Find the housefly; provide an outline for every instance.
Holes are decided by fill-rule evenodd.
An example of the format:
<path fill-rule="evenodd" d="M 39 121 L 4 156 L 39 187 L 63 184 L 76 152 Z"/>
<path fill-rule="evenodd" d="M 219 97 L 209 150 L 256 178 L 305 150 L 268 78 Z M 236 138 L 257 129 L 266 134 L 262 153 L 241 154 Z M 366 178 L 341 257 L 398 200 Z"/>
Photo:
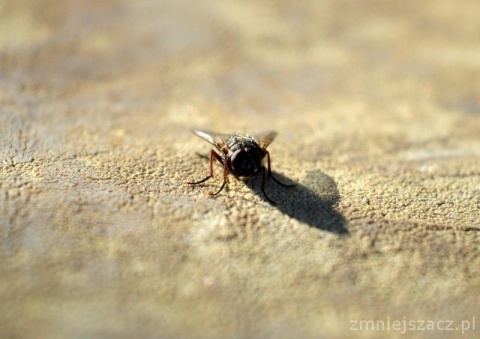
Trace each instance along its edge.
<path fill-rule="evenodd" d="M 286 187 L 292 187 L 296 185 L 288 185 L 281 182 L 274 177 L 271 172 L 271 166 L 270 155 L 267 148 L 277 135 L 276 131 L 267 132 L 257 136 L 253 136 L 248 134 L 222 134 L 211 132 L 194 130 L 193 133 L 214 146 L 219 153 L 214 150 L 210 151 L 210 175 L 203 179 L 197 182 L 189 182 L 189 184 L 194 185 L 200 184 L 213 177 L 213 165 L 214 159 L 221 163 L 223 167 L 223 183 L 216 193 L 210 193 L 211 197 L 221 192 L 227 184 L 227 172 L 232 173 L 236 178 L 249 177 L 262 173 L 262 180 L 261 189 L 268 202 L 275 204 L 268 196 L 265 191 L 266 176 L 270 177 L 277 183 Z M 267 167 L 265 168 L 264 161 L 265 157 Z"/>

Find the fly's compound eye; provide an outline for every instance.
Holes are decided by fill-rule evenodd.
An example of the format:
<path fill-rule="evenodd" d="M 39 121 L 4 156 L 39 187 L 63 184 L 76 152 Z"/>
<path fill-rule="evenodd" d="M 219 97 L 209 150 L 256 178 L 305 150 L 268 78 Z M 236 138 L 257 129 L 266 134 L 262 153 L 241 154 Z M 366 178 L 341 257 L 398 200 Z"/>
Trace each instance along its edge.
<path fill-rule="evenodd" d="M 262 157 L 259 153 L 247 148 L 248 149 L 242 148 L 233 153 L 231 157 L 231 164 L 234 174 L 241 176 L 251 176 L 255 174 L 260 170 L 262 161 Z"/>

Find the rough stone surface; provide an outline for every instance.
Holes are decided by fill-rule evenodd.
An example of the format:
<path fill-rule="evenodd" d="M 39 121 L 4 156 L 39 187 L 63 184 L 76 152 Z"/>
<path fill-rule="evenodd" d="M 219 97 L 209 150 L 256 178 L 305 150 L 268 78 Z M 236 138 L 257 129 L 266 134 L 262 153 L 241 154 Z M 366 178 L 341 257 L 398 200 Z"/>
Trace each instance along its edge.
<path fill-rule="evenodd" d="M 471 325 L 466 337 L 479 337 L 480 323 L 480 1 L 193 1 L 104 1 L 24 0 L 0 2 L 0 338 L 98 338 L 102 337 L 215 338 L 310 338 L 358 335 L 380 337 L 400 335 L 399 329 L 352 331 L 353 320 L 398 321 L 454 321 L 451 331 L 411 330 L 409 334 L 418 337 L 459 336 L 461 323 Z M 198 155 L 208 155 L 211 147 L 188 131 L 193 128 L 227 132 L 277 130 L 280 136 L 270 146 L 273 172 L 280 180 L 297 182 L 296 188 L 284 188 L 268 180 L 266 190 L 277 205 L 269 205 L 260 192 L 261 177 L 243 182 L 229 176 L 229 189 L 213 199 L 207 196 L 222 183 L 222 166 L 215 166 L 216 178 L 194 188 L 185 183 L 208 175 L 208 161 Z"/>

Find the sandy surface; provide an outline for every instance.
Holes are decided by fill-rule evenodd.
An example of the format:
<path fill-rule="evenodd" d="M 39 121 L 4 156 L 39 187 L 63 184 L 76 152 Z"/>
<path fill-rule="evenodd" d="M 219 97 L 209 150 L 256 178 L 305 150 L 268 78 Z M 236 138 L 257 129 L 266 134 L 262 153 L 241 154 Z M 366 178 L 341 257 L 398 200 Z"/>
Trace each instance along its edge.
<path fill-rule="evenodd" d="M 469 326 L 463 338 L 480 336 L 480 30 L 478 1 L 233 1 L 23 1 L 0 1 L 0 338 L 303 338 L 364 336 L 369 337 L 402 336 L 405 323 L 415 337 L 458 337 Z M 213 199 L 207 195 L 222 183 L 221 166 L 215 166 L 216 178 L 194 188 L 184 183 L 207 176 L 210 145 L 189 132 L 193 128 L 230 132 L 277 130 L 279 135 L 269 148 L 274 174 L 285 182 L 297 182 L 296 188 L 284 188 L 268 180 L 266 190 L 277 206 L 269 205 L 260 192 L 261 177 L 244 182 L 229 177 L 229 189 Z"/>

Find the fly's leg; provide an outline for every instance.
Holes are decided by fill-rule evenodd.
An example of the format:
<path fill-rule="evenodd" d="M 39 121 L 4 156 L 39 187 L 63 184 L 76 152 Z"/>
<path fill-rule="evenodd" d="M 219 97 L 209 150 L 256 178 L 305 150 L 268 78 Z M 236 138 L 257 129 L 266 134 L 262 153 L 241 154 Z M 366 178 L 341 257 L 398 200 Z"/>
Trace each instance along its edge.
<path fill-rule="evenodd" d="M 271 165 L 270 156 L 269 152 L 265 150 L 265 152 L 267 156 L 268 174 L 268 176 L 274 180 L 277 183 L 282 186 L 287 187 L 293 187 L 297 185 L 295 184 L 285 184 L 281 182 L 274 177 L 271 172 Z"/>
<path fill-rule="evenodd" d="M 197 182 L 188 182 L 188 184 L 194 185 L 202 183 L 213 177 L 213 162 L 214 158 L 219 161 L 223 166 L 224 162 L 220 155 L 219 155 L 214 151 L 212 150 L 210 154 L 210 175 L 203 179 Z"/>
<path fill-rule="evenodd" d="M 227 162 L 225 161 L 223 162 L 224 170 L 224 178 L 223 183 L 219 190 L 218 191 L 214 193 L 210 193 L 210 196 L 214 196 L 220 193 L 226 185 L 227 181 Z"/>
<path fill-rule="evenodd" d="M 214 176 L 213 173 L 213 163 L 214 159 L 215 159 L 221 163 L 224 167 L 224 180 L 222 185 L 218 191 L 214 193 L 210 193 L 211 196 L 216 195 L 221 192 L 224 187 L 225 187 L 227 180 L 226 181 L 227 173 L 227 163 L 223 160 L 221 156 L 213 150 L 212 150 L 210 154 L 210 175 L 203 179 L 197 182 L 190 182 L 187 184 L 195 185 L 200 184 L 206 181 Z"/>
<path fill-rule="evenodd" d="M 273 205 L 275 205 L 275 201 L 274 203 L 268 196 L 265 191 L 266 175 L 266 171 L 267 171 L 263 165 L 262 168 L 262 181 L 261 188 L 262 192 L 267 200 Z"/>

